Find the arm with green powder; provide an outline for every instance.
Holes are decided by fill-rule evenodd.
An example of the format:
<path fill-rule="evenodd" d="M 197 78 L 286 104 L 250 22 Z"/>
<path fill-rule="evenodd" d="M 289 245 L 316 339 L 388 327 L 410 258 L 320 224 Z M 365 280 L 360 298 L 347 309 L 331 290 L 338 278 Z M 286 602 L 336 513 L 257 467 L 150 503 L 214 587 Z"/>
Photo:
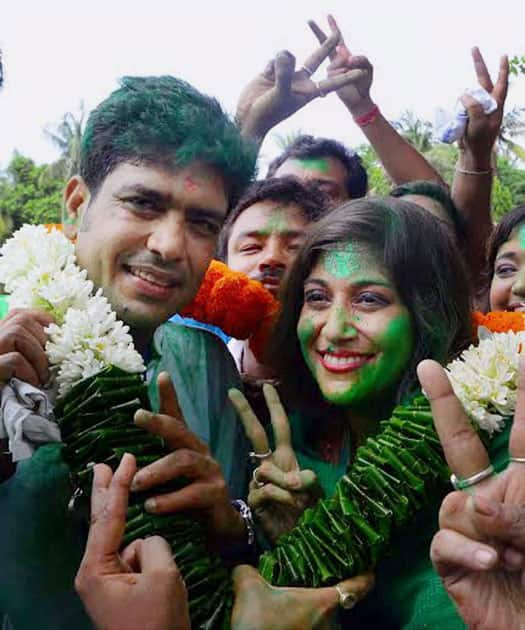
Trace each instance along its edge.
<path fill-rule="evenodd" d="M 337 94 L 365 135 L 378 155 L 387 173 L 395 185 L 417 180 L 423 180 L 435 182 L 441 185 L 445 185 L 440 175 L 418 151 L 398 133 L 388 120 L 382 115 L 377 106 L 371 99 L 370 90 L 373 78 L 373 68 L 367 57 L 352 55 L 341 37 L 340 42 L 330 56 L 331 62 L 327 70 L 327 77 L 334 79 L 344 73 L 360 70 L 359 78 L 337 90 Z M 314 34 L 321 43 L 326 40 L 326 35 L 314 21 L 308 22 Z M 338 28 L 333 16 L 328 16 L 329 27 L 333 30 Z"/>

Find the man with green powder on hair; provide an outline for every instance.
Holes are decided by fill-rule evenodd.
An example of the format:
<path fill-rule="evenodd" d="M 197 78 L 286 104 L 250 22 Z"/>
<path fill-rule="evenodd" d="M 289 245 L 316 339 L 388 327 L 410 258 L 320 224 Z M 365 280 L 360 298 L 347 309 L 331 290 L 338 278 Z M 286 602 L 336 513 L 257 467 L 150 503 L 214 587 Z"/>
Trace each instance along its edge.
<path fill-rule="evenodd" d="M 164 370 L 172 379 L 187 427 L 183 429 L 177 450 L 139 472 L 133 481 L 134 492 L 180 476 L 179 451 L 183 451 L 192 471 L 192 482 L 181 491 L 157 495 L 149 510 L 156 514 L 196 508 L 205 514 L 209 537 L 221 551 L 246 540 L 245 522 L 229 499 L 243 495 L 247 482 L 238 461 L 246 449 L 243 433 L 227 400 L 227 388 L 238 385 L 238 374 L 218 339 L 206 332 L 166 323 L 170 316 L 192 301 L 214 252 L 219 231 L 227 213 L 253 175 L 254 155 L 217 102 L 176 77 L 125 77 L 119 87 L 90 114 L 83 140 L 80 173 L 71 178 L 65 189 L 66 209 L 75 229 L 77 261 L 98 288 L 102 288 L 118 317 L 129 326 L 135 345 L 148 363 L 148 378 L 152 407 L 159 408 L 157 377 Z M 67 467 L 62 459 L 60 444 L 49 444 L 39 448 L 31 459 L 20 462 L 14 475 L 0 484 L 0 622 L 15 630 L 31 628 L 82 628 L 91 626 L 72 587 L 85 543 L 85 529 L 66 509 L 71 493 Z M 0 324 L 0 383 L 15 377 L 39 387 L 47 381 L 49 373 L 44 349 L 50 316 L 38 311 L 14 310 Z M 168 423 L 150 430 L 169 441 L 176 421 L 168 415 Z"/>

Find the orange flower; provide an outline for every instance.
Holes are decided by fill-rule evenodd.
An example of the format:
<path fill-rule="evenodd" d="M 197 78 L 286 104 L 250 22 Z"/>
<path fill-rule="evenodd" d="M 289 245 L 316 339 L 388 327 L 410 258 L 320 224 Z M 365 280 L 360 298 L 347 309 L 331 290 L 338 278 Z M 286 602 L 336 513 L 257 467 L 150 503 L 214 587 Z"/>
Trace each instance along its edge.
<path fill-rule="evenodd" d="M 511 331 L 518 332 L 525 330 L 525 313 L 505 311 L 496 311 L 485 314 L 475 311 L 472 315 L 472 321 L 476 335 L 479 326 L 483 326 L 493 332 L 507 332 Z"/>
<path fill-rule="evenodd" d="M 181 315 L 191 317 L 201 322 L 218 326 L 228 335 L 238 339 L 250 339 L 250 347 L 259 360 L 263 355 L 273 323 L 279 309 L 279 302 L 259 282 L 252 280 L 242 273 L 231 270 L 225 263 L 214 260 L 209 267 L 194 301 L 182 311 Z"/>

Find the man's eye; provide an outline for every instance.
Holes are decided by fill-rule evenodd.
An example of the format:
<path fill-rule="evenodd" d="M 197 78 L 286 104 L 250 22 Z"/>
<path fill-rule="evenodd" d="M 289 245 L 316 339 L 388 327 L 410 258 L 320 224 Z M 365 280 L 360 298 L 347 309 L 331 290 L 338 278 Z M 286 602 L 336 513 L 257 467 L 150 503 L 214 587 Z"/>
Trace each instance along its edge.
<path fill-rule="evenodd" d="M 211 236 L 216 236 L 219 232 L 221 226 L 217 223 L 211 220 L 202 218 L 194 218 L 189 220 L 189 223 L 200 233 Z"/>
<path fill-rule="evenodd" d="M 262 247 L 260 244 L 256 243 L 250 243 L 252 244 L 247 244 L 240 247 L 239 250 L 242 253 L 250 254 L 252 253 L 256 253 L 260 251 L 261 251 Z"/>
<path fill-rule="evenodd" d="M 137 196 L 132 197 L 128 197 L 121 199 L 125 204 L 137 210 L 152 211 L 157 211 L 158 209 L 157 205 L 150 199 Z"/>

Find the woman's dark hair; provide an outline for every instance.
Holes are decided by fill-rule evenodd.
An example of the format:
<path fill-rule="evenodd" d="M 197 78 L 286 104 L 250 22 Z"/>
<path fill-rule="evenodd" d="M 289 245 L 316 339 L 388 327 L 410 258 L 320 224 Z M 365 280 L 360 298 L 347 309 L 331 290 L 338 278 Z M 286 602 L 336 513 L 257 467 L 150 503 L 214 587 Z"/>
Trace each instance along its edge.
<path fill-rule="evenodd" d="M 399 185 L 391 190 L 390 196 L 397 198 L 401 198 L 407 195 L 417 195 L 424 196 L 438 203 L 442 206 L 453 225 L 458 243 L 460 246 L 464 245 L 468 233 L 466 221 L 457 208 L 450 195 L 444 187 L 436 183 L 422 180 L 418 180 Z"/>
<path fill-rule="evenodd" d="M 220 233 L 217 248 L 217 257 L 225 262 L 227 257 L 228 244 L 234 224 L 243 212 L 257 203 L 264 201 L 271 201 L 284 205 L 293 204 L 297 206 L 308 223 L 316 220 L 328 210 L 328 197 L 313 184 L 301 181 L 291 176 L 274 178 L 257 181 L 250 185 L 227 218 Z"/>
<path fill-rule="evenodd" d="M 347 203 L 330 212 L 313 225 L 290 271 L 283 295 L 282 311 L 271 343 L 269 355 L 282 380 L 284 393 L 289 403 L 303 410 L 321 409 L 325 406 L 320 391 L 303 358 L 296 330 L 303 303 L 304 282 L 322 254 L 341 247 L 348 242 L 363 244 L 378 253 L 411 317 L 414 336 L 414 349 L 405 375 L 397 390 L 397 402 L 418 390 L 416 367 L 422 359 L 431 358 L 443 363 L 455 356 L 471 342 L 469 286 L 461 255 L 445 227 L 432 215 L 415 204 L 392 198 L 368 198 Z"/>
<path fill-rule="evenodd" d="M 515 207 L 512 211 L 505 214 L 494 230 L 489 240 L 487 248 L 487 268 L 488 280 L 487 284 L 491 283 L 494 272 L 495 260 L 501 246 L 510 239 L 513 231 L 521 224 L 525 223 L 525 204 Z"/>

